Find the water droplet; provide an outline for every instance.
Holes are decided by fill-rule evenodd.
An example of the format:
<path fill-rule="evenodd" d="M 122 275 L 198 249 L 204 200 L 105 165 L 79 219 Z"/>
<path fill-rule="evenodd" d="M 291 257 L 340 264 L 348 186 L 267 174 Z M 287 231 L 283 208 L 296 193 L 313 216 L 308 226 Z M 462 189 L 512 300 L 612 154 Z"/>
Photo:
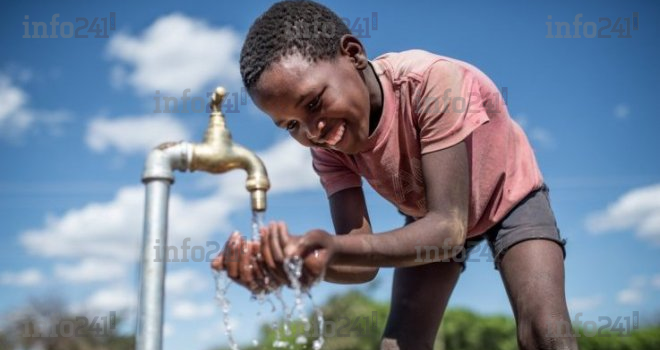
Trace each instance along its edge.
<path fill-rule="evenodd" d="M 307 342 L 307 338 L 301 335 L 297 337 L 295 342 L 299 345 L 306 344 Z"/>

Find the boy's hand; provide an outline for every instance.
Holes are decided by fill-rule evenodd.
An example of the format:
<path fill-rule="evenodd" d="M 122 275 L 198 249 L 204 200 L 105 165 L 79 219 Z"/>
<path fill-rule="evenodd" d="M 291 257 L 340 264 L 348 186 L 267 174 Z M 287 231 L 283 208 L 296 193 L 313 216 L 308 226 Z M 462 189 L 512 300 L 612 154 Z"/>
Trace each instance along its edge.
<path fill-rule="evenodd" d="M 263 262 L 259 258 L 260 246 L 260 242 L 250 241 L 240 236 L 239 232 L 234 232 L 230 237 L 225 245 L 224 249 L 212 263 L 212 268 L 219 270 L 226 270 L 229 277 L 237 283 L 245 287 L 254 293 L 267 292 L 277 287 L 265 273 Z"/>
<path fill-rule="evenodd" d="M 283 266 L 285 258 L 290 258 L 297 256 L 303 258 L 303 272 L 300 280 L 302 287 L 310 287 L 313 283 L 324 275 L 327 266 L 332 255 L 332 238 L 327 232 L 320 230 L 314 230 L 309 232 L 303 236 L 293 236 L 289 234 L 286 226 L 283 222 L 273 223 L 261 229 L 261 251 L 268 273 L 277 279 L 277 283 L 291 285 Z"/>

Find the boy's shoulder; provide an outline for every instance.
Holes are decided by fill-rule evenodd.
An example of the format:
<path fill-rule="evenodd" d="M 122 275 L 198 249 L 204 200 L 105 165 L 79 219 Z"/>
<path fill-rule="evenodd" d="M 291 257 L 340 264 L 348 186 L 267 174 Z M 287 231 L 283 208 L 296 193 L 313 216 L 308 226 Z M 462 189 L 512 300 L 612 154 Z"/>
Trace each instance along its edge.
<path fill-rule="evenodd" d="M 411 76 L 422 77 L 429 69 L 433 64 L 439 61 L 444 61 L 451 64 L 456 62 L 456 60 L 448 57 L 436 54 L 424 50 L 416 49 L 397 52 L 392 52 L 383 54 L 377 57 L 373 60 L 385 70 L 392 75 L 392 79 L 397 80 Z"/>

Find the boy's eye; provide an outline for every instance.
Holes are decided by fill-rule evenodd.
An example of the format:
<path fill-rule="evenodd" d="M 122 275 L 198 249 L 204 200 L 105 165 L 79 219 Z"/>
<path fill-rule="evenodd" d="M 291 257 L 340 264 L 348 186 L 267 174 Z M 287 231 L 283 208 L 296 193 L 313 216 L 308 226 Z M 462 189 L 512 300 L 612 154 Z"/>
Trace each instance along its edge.
<path fill-rule="evenodd" d="M 311 101 L 308 105 L 309 110 L 313 110 L 318 107 L 320 100 L 320 96 L 316 96 L 313 101 Z"/>
<path fill-rule="evenodd" d="M 286 124 L 286 130 L 292 130 L 297 126 L 297 122 L 294 120 L 290 121 Z"/>

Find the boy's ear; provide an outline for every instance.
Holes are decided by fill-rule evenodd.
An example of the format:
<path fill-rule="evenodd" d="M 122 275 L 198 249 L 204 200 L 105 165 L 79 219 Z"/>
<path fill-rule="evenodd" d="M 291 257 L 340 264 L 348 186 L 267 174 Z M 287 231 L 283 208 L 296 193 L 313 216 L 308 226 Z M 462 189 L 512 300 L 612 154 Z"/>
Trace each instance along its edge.
<path fill-rule="evenodd" d="M 340 52 L 342 56 L 348 57 L 355 66 L 359 70 L 365 69 L 368 65 L 368 60 L 363 46 L 359 39 L 354 36 L 350 34 L 346 34 L 341 37 L 340 42 Z"/>

